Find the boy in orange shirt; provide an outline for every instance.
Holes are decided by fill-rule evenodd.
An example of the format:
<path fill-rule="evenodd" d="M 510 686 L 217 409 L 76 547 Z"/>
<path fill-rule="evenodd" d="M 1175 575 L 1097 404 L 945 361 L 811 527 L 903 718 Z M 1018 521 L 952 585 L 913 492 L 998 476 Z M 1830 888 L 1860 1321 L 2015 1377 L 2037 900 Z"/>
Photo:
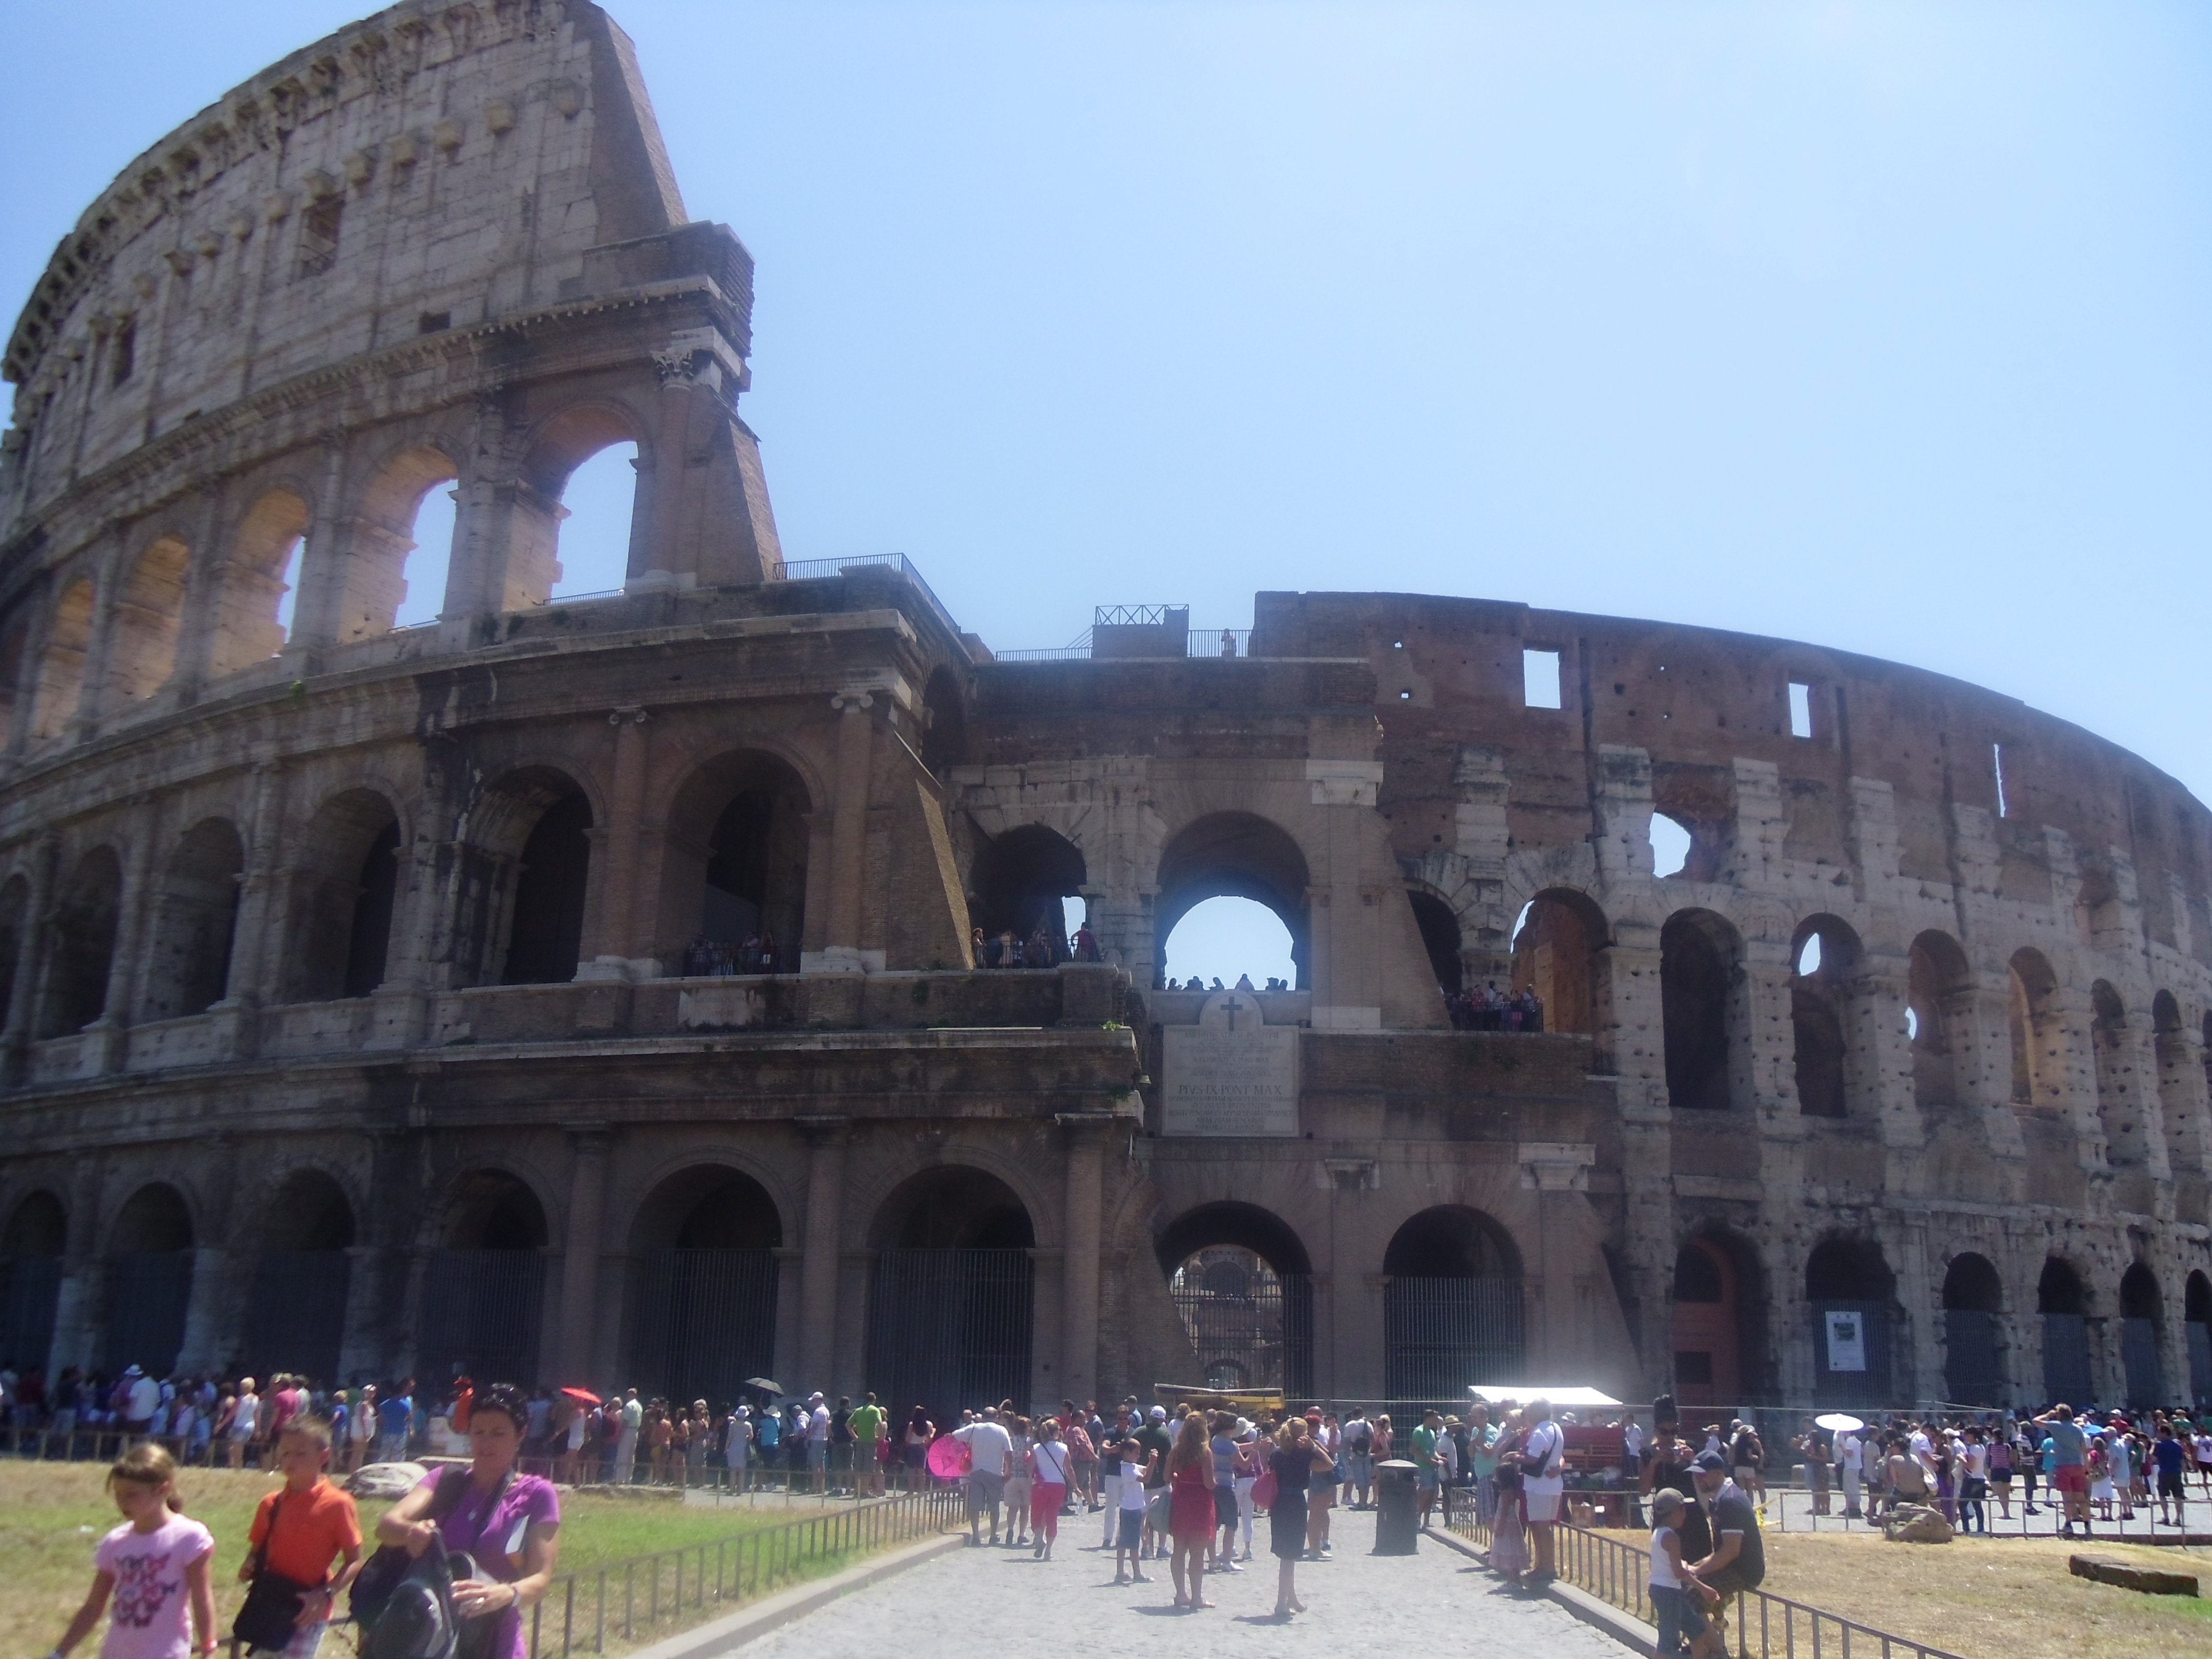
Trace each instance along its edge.
<path fill-rule="evenodd" d="M 330 1425 L 319 1418 L 295 1416 L 285 1424 L 278 1442 L 277 1463 L 286 1485 L 261 1500 L 249 1533 L 249 1553 L 238 1575 L 241 1583 L 252 1580 L 258 1564 L 295 1584 L 312 1587 L 305 1595 L 293 1638 L 282 1650 L 287 1659 L 313 1659 L 337 1601 L 360 1571 L 362 1563 L 362 1536 L 354 1498 L 325 1478 L 331 1446 Z"/>

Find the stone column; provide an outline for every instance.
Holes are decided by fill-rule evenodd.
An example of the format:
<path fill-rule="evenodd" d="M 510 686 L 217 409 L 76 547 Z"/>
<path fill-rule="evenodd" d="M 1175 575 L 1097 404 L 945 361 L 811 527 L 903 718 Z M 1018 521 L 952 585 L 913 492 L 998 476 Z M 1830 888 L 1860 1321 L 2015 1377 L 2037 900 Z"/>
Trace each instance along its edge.
<path fill-rule="evenodd" d="M 67 1218 L 63 1274 L 58 1291 L 53 1336 L 46 1361 L 50 1378 L 68 1365 L 90 1368 L 96 1361 L 98 1340 L 104 1314 L 105 1264 L 98 1255 L 103 1164 L 98 1156 L 85 1156 L 75 1162 Z"/>
<path fill-rule="evenodd" d="M 118 921 L 102 1013 L 86 1030 L 99 1045 L 99 1070 L 106 1074 L 123 1071 L 127 1058 L 128 1031 L 137 1008 L 136 999 L 150 932 L 155 870 L 162 820 L 161 801 L 149 796 L 137 802 L 132 817 L 131 843 L 118 904 Z"/>
<path fill-rule="evenodd" d="M 399 869 L 385 977 L 373 994 L 374 1015 L 368 1048 L 410 1048 L 421 1039 L 441 935 L 447 920 L 449 886 L 441 877 L 455 865 L 448 773 L 442 742 L 434 738 L 421 752 L 421 790 L 410 837 L 398 850 Z"/>
<path fill-rule="evenodd" d="M 871 689 L 853 687 L 833 696 L 830 705 L 840 712 L 832 825 L 828 927 L 824 948 L 809 966 L 817 971 L 864 972 L 866 963 L 861 947 L 866 822 L 873 733 L 870 713 L 876 697 Z"/>
<path fill-rule="evenodd" d="M 209 1010 L 216 1020 L 221 1054 L 230 1059 L 248 1057 L 258 1048 L 258 1010 L 277 999 L 275 985 L 269 982 L 273 963 L 282 962 L 278 942 L 270 936 L 281 921 L 280 908 L 273 902 L 286 777 L 282 764 L 265 762 L 252 768 L 250 815 L 243 829 L 247 854 L 240 880 L 240 901 L 234 925 L 232 961 L 223 997 Z"/>
<path fill-rule="evenodd" d="M 1588 1201 L 1578 1195 L 1588 1188 L 1588 1170 L 1595 1162 L 1595 1147 L 1583 1144 L 1522 1143 L 1516 1150 L 1523 1186 L 1534 1190 L 1538 1227 L 1538 1271 L 1542 1285 L 1540 1337 L 1529 1346 L 1529 1369 L 1543 1376 L 1580 1376 L 1592 1357 L 1577 1318 L 1575 1237 L 1586 1230 Z"/>
<path fill-rule="evenodd" d="M 615 734 L 613 776 L 604 842 L 594 841 L 589 882 L 592 895 L 588 932 L 580 951 L 580 979 L 623 979 L 654 976 L 659 966 L 648 963 L 653 940 L 638 917 L 637 889 L 641 856 L 643 799 L 648 758 L 647 710 L 641 706 L 623 706 L 607 715 Z"/>
<path fill-rule="evenodd" d="M 47 912 L 52 903 L 56 847 L 52 833 L 40 836 L 27 860 L 28 887 L 16 948 L 15 970 L 0 1043 L 5 1059 L 4 1075 L 9 1084 L 21 1084 L 28 1074 L 28 1049 L 34 1038 L 45 943 L 51 923 Z"/>
<path fill-rule="evenodd" d="M 1100 1256 L 1103 1220 L 1103 1157 L 1106 1134 L 1115 1121 L 1111 1114 L 1073 1112 L 1055 1115 L 1066 1136 L 1061 1314 L 1062 1353 L 1059 1380 L 1060 1394 L 1081 1402 L 1097 1395 L 1097 1376 Z"/>
<path fill-rule="evenodd" d="M 568 1132 L 571 1152 L 571 1175 L 561 1286 L 559 1359 L 565 1375 L 580 1379 L 600 1374 L 605 1356 L 596 1353 L 594 1320 L 598 1304 L 608 1152 L 612 1137 L 606 1124 L 572 1125 Z"/>
<path fill-rule="evenodd" d="M 789 1386 L 802 1393 L 830 1384 L 834 1366 L 840 1259 L 840 1222 L 848 1118 L 827 1115 L 800 1116 L 793 1121 L 810 1148 L 800 1277 L 799 1376 Z"/>
<path fill-rule="evenodd" d="M 295 673 L 312 672 L 312 653 L 333 642 L 335 621 L 343 592 L 349 540 L 343 529 L 347 521 L 338 510 L 346 489 L 346 457 L 343 442 L 333 438 L 325 444 L 322 482 L 315 500 L 300 561 L 292 626 L 283 654 L 296 662 Z"/>

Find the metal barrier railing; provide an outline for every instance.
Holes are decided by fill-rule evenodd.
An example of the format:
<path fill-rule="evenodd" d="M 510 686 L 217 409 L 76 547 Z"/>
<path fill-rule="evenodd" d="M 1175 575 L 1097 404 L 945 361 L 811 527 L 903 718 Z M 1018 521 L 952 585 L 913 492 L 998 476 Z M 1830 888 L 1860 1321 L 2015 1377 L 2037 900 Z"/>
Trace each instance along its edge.
<path fill-rule="evenodd" d="M 1756 1588 L 1723 1598 L 1723 1638 L 1731 1634 L 1739 1659 L 1853 1659 L 1854 1645 L 1868 1659 L 1878 1650 L 1880 1659 L 1960 1659 L 1958 1655 Z M 1656 1622 L 1648 1593 L 1648 1548 L 1585 1528 L 1564 1523 L 1556 1528 L 1556 1566 L 1560 1580 L 1646 1622 Z M 1451 1531 L 1486 1550 L 1492 1543 L 1492 1528 L 1476 1516 L 1472 1502 L 1455 1510 L 1448 1524 Z"/>

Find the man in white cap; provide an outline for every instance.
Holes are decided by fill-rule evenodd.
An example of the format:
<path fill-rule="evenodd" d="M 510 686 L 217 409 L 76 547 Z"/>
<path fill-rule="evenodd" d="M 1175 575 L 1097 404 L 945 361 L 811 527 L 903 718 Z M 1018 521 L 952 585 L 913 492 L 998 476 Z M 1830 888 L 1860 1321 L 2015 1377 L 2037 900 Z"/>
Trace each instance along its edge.
<path fill-rule="evenodd" d="M 968 1482 L 971 1547 L 980 1543 L 979 1522 L 987 1508 L 990 1517 L 990 1545 L 999 1543 L 999 1513 L 1012 1453 L 1011 1433 L 999 1422 L 997 1409 L 987 1407 L 980 1419 L 953 1431 L 954 1437 L 966 1444 L 971 1455 Z M 1015 1541 L 1010 1531 L 1008 1543 Z"/>
<path fill-rule="evenodd" d="M 1168 1485 L 1167 1462 L 1173 1439 L 1166 1425 L 1167 1413 L 1164 1407 L 1156 1404 L 1148 1410 L 1143 1427 L 1133 1437 L 1149 1453 L 1145 1478 L 1146 1504 L 1143 1541 L 1139 1558 L 1166 1559 L 1169 1553 L 1168 1534 L 1153 1527 L 1152 1504 L 1156 1495 Z"/>
<path fill-rule="evenodd" d="M 741 1493 L 748 1490 L 750 1453 L 755 1432 L 750 1405 L 739 1404 L 736 1408 L 727 1426 L 724 1459 L 731 1474 L 735 1490 Z"/>
<path fill-rule="evenodd" d="M 151 1432 L 152 1421 L 161 1402 L 161 1388 L 157 1381 L 145 1373 L 139 1365 L 133 1364 L 127 1367 L 125 1374 L 129 1384 L 125 1411 L 126 1431 L 134 1438 L 143 1437 Z"/>
<path fill-rule="evenodd" d="M 830 1416 L 824 1395 L 818 1391 L 810 1394 L 807 1403 L 806 1431 L 806 1460 L 814 1491 L 818 1494 L 826 1490 L 830 1429 Z"/>

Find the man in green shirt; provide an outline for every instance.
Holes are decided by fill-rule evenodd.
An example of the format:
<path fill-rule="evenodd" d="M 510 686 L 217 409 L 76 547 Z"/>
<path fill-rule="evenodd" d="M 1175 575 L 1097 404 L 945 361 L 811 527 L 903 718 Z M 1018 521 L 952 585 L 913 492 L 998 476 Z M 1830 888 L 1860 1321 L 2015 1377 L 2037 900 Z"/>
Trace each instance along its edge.
<path fill-rule="evenodd" d="M 863 1406 L 851 1412 L 848 1426 L 853 1436 L 858 1493 L 862 1498 L 884 1496 L 881 1442 L 884 1428 L 884 1414 L 874 1393 L 868 1393 Z"/>
<path fill-rule="evenodd" d="M 1412 1460 L 1416 1466 L 1420 1528 L 1426 1528 L 1430 1523 L 1430 1512 L 1440 1492 L 1440 1472 L 1436 1451 L 1442 1425 L 1441 1414 L 1433 1407 L 1425 1412 L 1421 1424 L 1413 1430 L 1410 1437 Z"/>

